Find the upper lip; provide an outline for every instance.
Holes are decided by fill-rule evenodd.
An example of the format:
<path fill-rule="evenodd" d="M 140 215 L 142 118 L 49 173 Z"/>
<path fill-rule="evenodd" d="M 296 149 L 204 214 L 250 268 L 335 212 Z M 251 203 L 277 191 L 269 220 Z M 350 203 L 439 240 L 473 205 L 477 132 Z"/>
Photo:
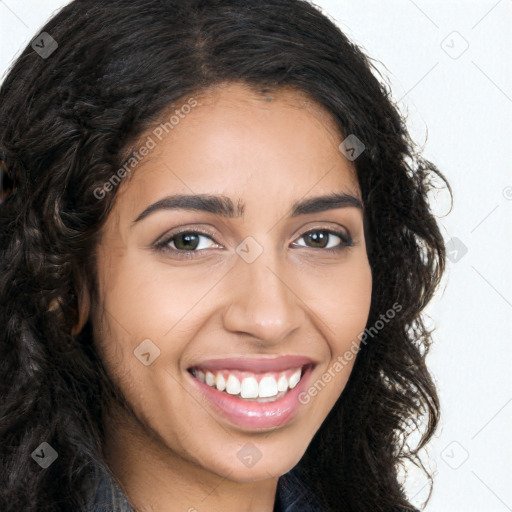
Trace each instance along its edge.
<path fill-rule="evenodd" d="M 218 359 L 205 360 L 193 365 L 188 369 L 199 368 L 212 371 L 229 370 L 236 370 L 260 372 L 264 372 L 275 371 L 273 372 L 284 371 L 293 368 L 297 368 L 316 363 L 312 359 L 306 356 L 298 355 L 288 355 L 276 357 L 233 357 Z"/>

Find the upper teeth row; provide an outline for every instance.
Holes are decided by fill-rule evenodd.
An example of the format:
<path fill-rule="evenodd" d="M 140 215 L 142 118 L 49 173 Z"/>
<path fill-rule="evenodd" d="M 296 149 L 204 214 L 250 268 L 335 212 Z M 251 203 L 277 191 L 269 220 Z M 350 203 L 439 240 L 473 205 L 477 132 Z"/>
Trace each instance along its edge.
<path fill-rule="evenodd" d="M 249 376 L 240 380 L 233 374 L 228 372 L 227 380 L 224 375 L 225 371 L 219 371 L 215 373 L 208 371 L 195 370 L 194 373 L 200 380 L 210 386 L 233 395 L 239 395 L 243 398 L 260 398 L 273 397 L 279 393 L 295 387 L 300 380 L 301 376 L 302 368 L 297 368 L 289 378 L 287 378 L 284 371 L 275 375 L 265 375 L 259 382 L 253 377 Z"/>

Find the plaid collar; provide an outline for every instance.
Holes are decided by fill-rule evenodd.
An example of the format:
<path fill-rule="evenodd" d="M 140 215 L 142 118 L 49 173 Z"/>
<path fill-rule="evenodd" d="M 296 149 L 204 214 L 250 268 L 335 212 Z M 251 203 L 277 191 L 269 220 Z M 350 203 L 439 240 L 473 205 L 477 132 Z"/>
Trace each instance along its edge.
<path fill-rule="evenodd" d="M 308 487 L 303 478 L 301 478 L 296 468 L 294 468 L 279 478 L 278 483 L 274 508 L 272 512 L 324 512 L 317 499 Z"/>

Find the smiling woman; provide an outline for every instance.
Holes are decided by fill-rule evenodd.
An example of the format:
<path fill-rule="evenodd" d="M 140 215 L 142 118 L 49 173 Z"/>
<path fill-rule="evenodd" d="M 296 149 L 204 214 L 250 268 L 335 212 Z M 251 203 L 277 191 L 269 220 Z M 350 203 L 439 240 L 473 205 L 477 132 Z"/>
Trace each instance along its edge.
<path fill-rule="evenodd" d="M 416 154 L 400 116 L 372 72 L 366 57 L 314 6 L 298 0 L 111 1 L 75 0 L 48 22 L 39 38 L 58 42 L 43 56 L 29 46 L 11 68 L 0 91 L 0 150 L 13 189 L 0 206 L 2 247 L 1 308 L 1 510 L 297 512 L 412 511 L 398 474 L 406 458 L 414 460 L 437 426 L 439 411 L 435 387 L 424 363 L 431 337 L 420 316 L 444 273 L 444 245 L 427 200 L 431 177 L 443 174 Z M 415 449 L 405 442 L 413 430 L 421 435 Z"/>

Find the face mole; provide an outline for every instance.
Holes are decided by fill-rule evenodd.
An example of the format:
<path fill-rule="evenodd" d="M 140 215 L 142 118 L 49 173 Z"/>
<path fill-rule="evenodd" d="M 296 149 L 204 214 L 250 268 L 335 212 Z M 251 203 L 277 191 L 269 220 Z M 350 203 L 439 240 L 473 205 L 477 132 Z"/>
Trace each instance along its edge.
<path fill-rule="evenodd" d="M 268 88 L 264 88 L 262 91 L 262 95 L 269 94 L 269 91 L 270 92 Z M 268 102 L 270 102 L 274 99 L 271 96 L 267 95 L 266 100 Z"/>

